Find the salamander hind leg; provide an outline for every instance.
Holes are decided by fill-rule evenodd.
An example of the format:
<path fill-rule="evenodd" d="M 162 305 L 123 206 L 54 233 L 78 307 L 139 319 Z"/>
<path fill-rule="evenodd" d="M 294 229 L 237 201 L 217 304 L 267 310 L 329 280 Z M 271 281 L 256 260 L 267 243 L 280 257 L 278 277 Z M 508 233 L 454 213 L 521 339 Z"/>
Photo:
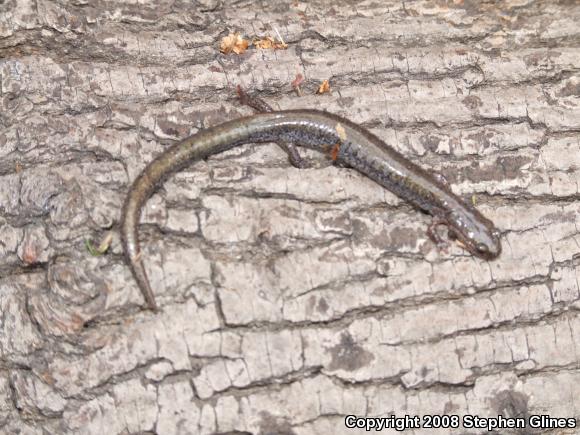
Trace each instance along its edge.
<path fill-rule="evenodd" d="M 253 96 L 249 94 L 239 85 L 237 87 L 237 93 L 241 104 L 245 105 L 250 107 L 259 113 L 263 113 L 274 112 L 274 109 L 270 105 L 260 98 Z"/>
<path fill-rule="evenodd" d="M 263 113 L 274 112 L 274 109 L 267 103 L 263 100 L 257 97 L 249 95 L 239 84 L 237 90 L 238 96 L 241 103 L 250 107 L 259 113 Z M 293 167 L 301 169 L 307 166 L 305 162 L 301 157 L 296 146 L 292 143 L 284 141 L 278 141 L 277 145 L 286 152 L 290 163 Z"/>
<path fill-rule="evenodd" d="M 291 165 L 298 169 L 302 169 L 307 167 L 307 165 L 300 155 L 296 146 L 289 142 L 281 141 L 276 144 L 286 152 L 289 161 Z"/>
<path fill-rule="evenodd" d="M 432 174 L 435 179 L 444 186 L 448 188 L 450 188 L 450 185 L 448 181 L 444 175 L 440 173 L 436 172 L 433 172 Z"/>

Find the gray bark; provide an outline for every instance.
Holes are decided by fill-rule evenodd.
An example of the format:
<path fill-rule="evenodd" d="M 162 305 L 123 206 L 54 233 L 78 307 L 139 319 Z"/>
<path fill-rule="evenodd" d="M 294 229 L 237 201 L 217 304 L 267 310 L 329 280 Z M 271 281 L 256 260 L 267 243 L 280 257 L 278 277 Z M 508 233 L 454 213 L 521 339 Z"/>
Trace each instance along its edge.
<path fill-rule="evenodd" d="M 351 1 L 281 2 L 159 1 L 141 2 L 6 0 L 0 2 L 0 421 L 3 433 L 314 434 L 352 434 L 344 425 L 346 415 L 370 416 L 442 414 L 525 417 L 537 414 L 580 419 L 580 192 L 580 7 L 578 3 L 516 0 L 496 3 Z M 276 145 L 249 145 L 196 164 L 172 177 L 149 201 L 141 228 L 145 260 L 162 311 L 156 314 L 140 310 L 142 298 L 123 259 L 118 230 L 120 209 L 129 185 L 145 164 L 170 144 L 203 128 L 252 112 L 235 101 L 235 84 L 257 92 L 276 108 L 315 108 L 337 113 L 367 127 L 411 159 L 446 176 L 454 191 L 468 198 L 501 229 L 504 252 L 495 262 L 480 261 L 454 245 L 440 252 L 425 235 L 430 219 L 371 181 L 349 169 L 335 167 L 317 153 L 303 152 L 311 166 L 298 171 Z M 270 51 L 251 48 L 240 56 L 219 54 L 220 39 L 235 30 L 247 37 L 274 35 L 276 28 L 289 45 L 287 50 Z M 93 257 L 84 245 L 87 238 L 97 244 L 111 230 L 114 239 L 108 253 Z M 406 433 L 490 433 L 461 426 L 452 430 L 410 430 Z M 306 78 L 299 98 L 290 85 L 298 73 Z M 314 94 L 323 79 L 330 79 L 332 94 Z M 540 433 L 529 426 L 522 433 Z"/>

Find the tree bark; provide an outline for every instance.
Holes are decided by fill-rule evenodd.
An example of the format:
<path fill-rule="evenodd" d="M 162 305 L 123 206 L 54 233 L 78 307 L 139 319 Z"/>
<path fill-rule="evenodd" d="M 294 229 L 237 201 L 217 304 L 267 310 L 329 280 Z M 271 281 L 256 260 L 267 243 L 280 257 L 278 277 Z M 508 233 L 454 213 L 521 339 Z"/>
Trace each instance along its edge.
<path fill-rule="evenodd" d="M 421 428 L 409 428 L 409 433 L 490 433 L 487 428 L 470 428 L 464 416 L 525 418 L 523 434 L 542 432 L 530 424 L 533 414 L 580 420 L 580 190 L 580 4 L 573 2 L 511 0 L 506 2 L 272 1 L 50 1 L 0 0 L 0 432 L 38 434 L 46 433 L 273 434 L 366 433 L 345 427 L 346 417 L 418 416 Z M 445 176 L 455 192 L 472 202 L 502 230 L 503 254 L 493 262 L 481 261 L 452 243 L 442 252 L 425 236 L 430 219 L 368 179 L 313 152 L 301 151 L 309 167 L 296 170 L 276 145 L 247 145 L 198 163 L 171 177 L 148 202 L 141 229 L 144 259 L 161 309 L 157 314 L 140 309 L 143 299 L 123 259 L 118 230 L 121 206 L 131 182 L 149 161 L 172 143 L 209 126 L 252 113 L 236 100 L 236 84 L 258 94 L 277 109 L 310 108 L 330 111 L 364 125 L 413 161 Z M 220 41 L 232 31 L 248 39 L 280 35 L 288 46 L 284 51 L 249 48 L 240 55 L 219 53 Z M 427 429 L 428 415 L 458 415 L 451 428 Z M 104 254 L 93 251 L 109 234 L 113 240 Z M 324 79 L 330 81 L 331 93 L 315 93 Z M 301 74 L 300 97 L 291 84 Z M 577 433 L 568 426 L 555 433 Z"/>

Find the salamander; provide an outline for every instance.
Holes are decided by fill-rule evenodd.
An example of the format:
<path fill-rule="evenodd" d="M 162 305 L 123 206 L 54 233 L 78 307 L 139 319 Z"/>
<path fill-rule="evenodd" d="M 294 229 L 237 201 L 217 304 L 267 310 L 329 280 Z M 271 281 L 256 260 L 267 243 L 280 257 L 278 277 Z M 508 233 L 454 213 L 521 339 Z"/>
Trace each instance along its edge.
<path fill-rule="evenodd" d="M 138 228 L 142 208 L 155 189 L 171 174 L 197 161 L 248 143 L 263 143 L 274 142 L 283 146 L 292 144 L 322 152 L 338 163 L 356 170 L 420 209 L 434 216 L 427 232 L 431 239 L 440 245 L 443 241 L 437 230 L 439 225 L 447 226 L 449 237 L 458 241 L 461 246 L 472 254 L 483 259 L 492 260 L 501 254 L 500 233 L 491 221 L 485 217 L 471 204 L 453 193 L 447 183 L 438 176 L 422 168 L 405 157 L 369 131 L 345 118 L 320 110 L 295 110 L 273 111 L 266 105 L 263 112 L 233 120 L 201 131 L 172 145 L 149 163 L 133 182 L 124 202 L 121 223 L 121 234 L 125 257 L 149 308 L 155 311 L 157 306 L 145 269 L 139 245 Z"/>

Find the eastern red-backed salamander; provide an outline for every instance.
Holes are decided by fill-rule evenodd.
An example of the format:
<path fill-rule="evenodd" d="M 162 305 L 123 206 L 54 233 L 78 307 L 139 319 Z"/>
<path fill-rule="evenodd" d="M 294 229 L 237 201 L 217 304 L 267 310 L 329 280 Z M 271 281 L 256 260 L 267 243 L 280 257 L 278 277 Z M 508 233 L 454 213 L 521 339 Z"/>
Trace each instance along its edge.
<path fill-rule="evenodd" d="M 496 258 L 501 252 L 500 234 L 493 224 L 472 206 L 455 195 L 441 178 L 433 175 L 410 161 L 367 130 L 346 119 L 326 112 L 314 110 L 296 110 L 272 112 L 267 104 L 260 108 L 261 100 L 248 101 L 248 96 L 239 90 L 242 100 L 259 110 L 269 112 L 241 118 L 201 131 L 171 146 L 149 164 L 135 180 L 126 198 L 122 214 L 121 233 L 126 260 L 150 309 L 157 310 L 154 294 L 150 286 L 139 247 L 138 228 L 142 207 L 159 184 L 171 174 L 197 161 L 247 143 L 277 142 L 289 151 L 291 160 L 295 149 L 289 144 L 294 144 L 326 153 L 334 160 L 358 171 L 420 209 L 432 215 L 434 219 L 428 230 L 429 236 L 437 243 L 443 242 L 435 228 L 441 224 L 448 228 L 449 237 L 458 241 L 462 247 L 474 255 L 489 260 Z M 299 156 L 294 155 L 294 164 L 298 165 Z"/>

